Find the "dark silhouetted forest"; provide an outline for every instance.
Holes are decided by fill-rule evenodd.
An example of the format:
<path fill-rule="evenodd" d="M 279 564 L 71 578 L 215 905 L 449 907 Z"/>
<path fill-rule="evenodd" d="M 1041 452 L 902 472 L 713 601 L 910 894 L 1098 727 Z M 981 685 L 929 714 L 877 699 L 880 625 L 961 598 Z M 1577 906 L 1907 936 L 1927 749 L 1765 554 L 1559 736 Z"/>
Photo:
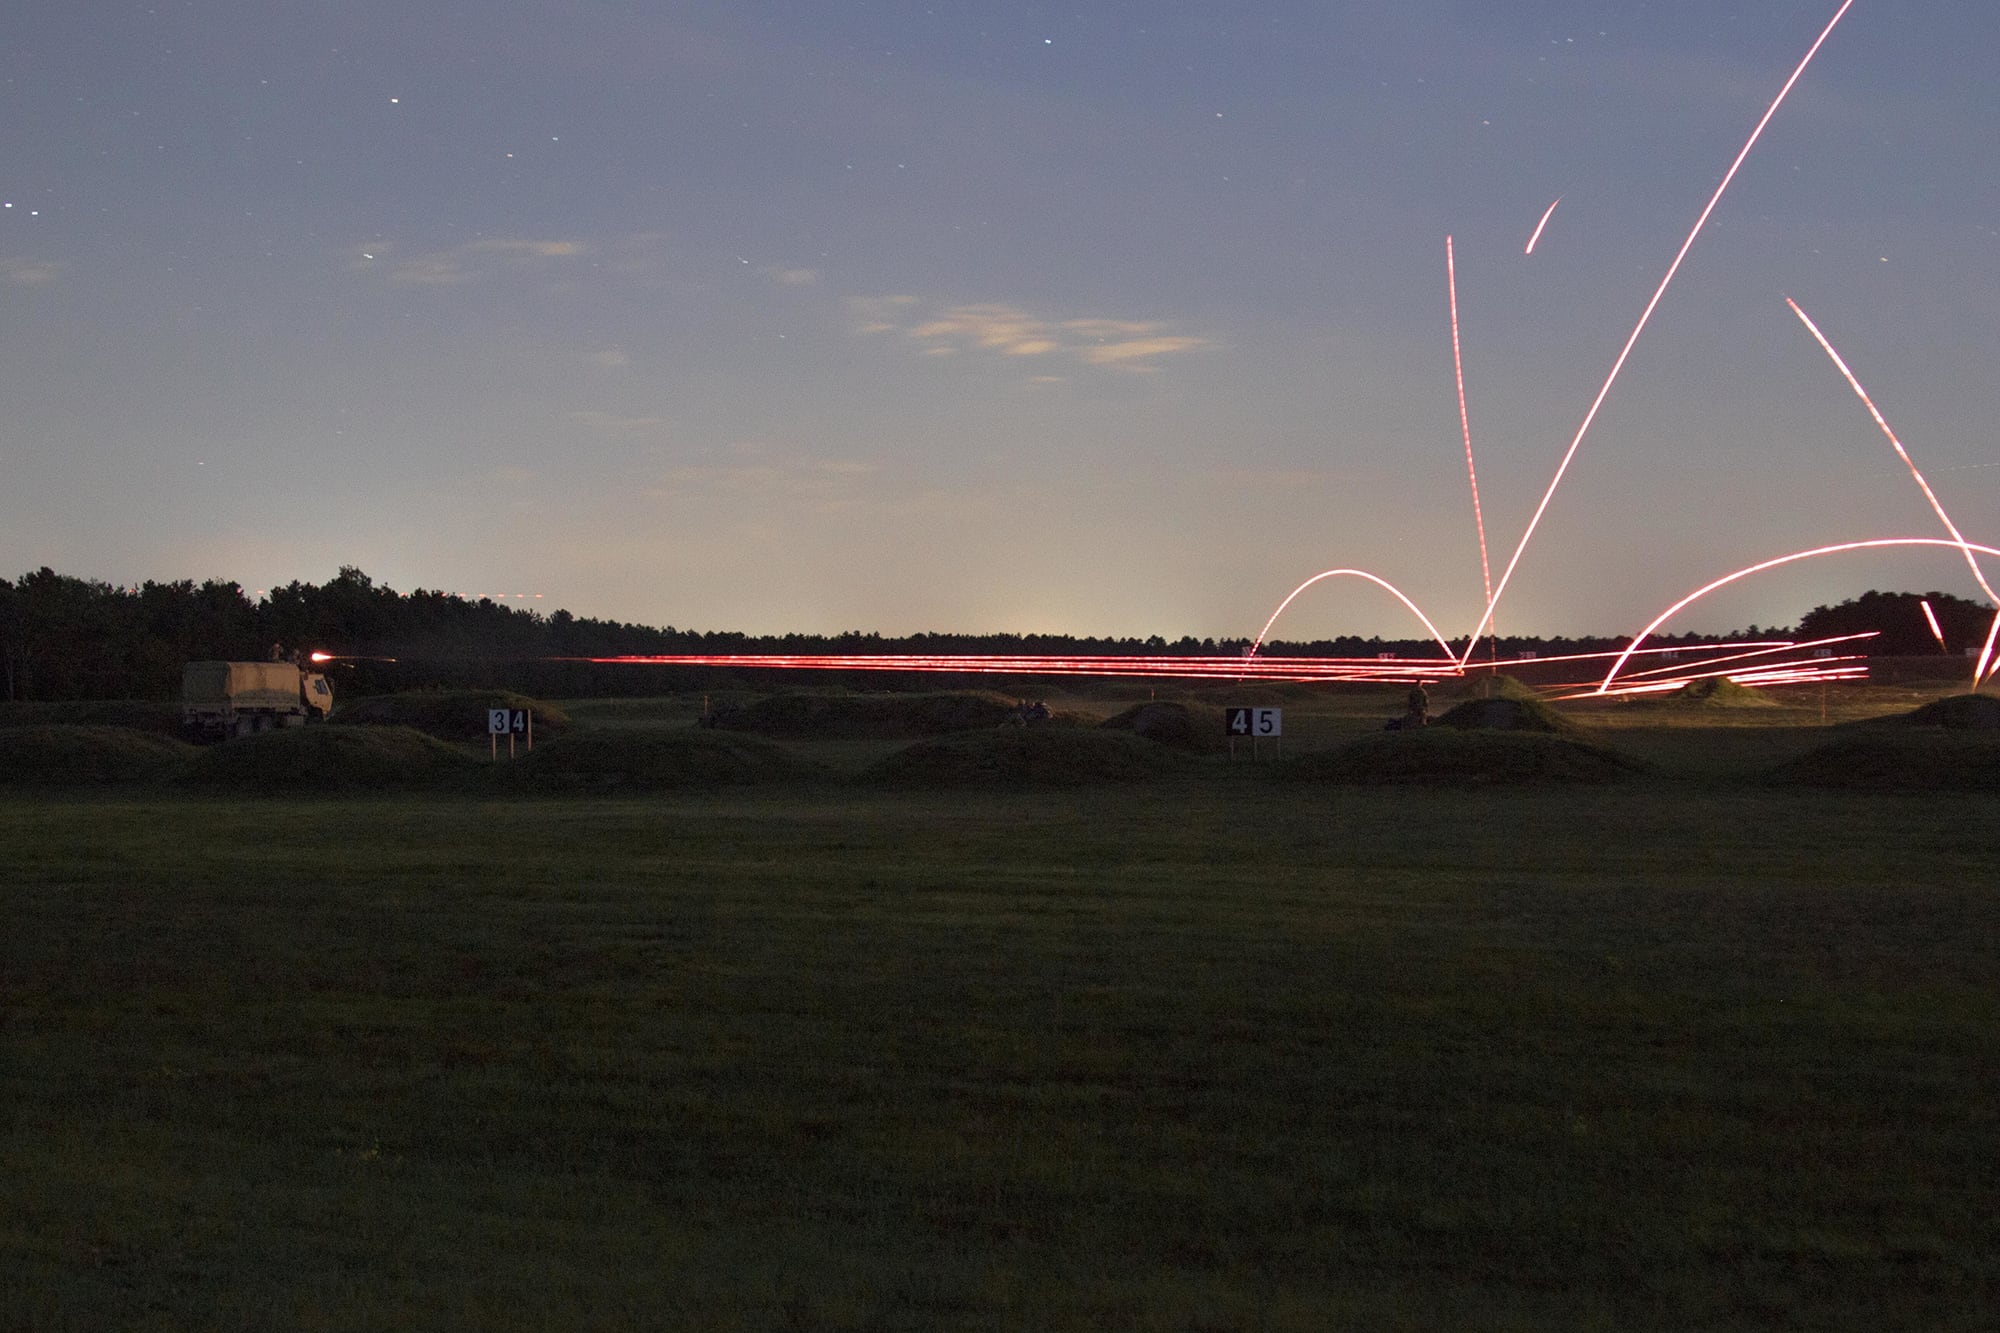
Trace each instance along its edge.
<path fill-rule="evenodd" d="M 1879 656 L 1917 656 L 1942 653 L 1961 655 L 1979 650 L 1990 630 L 1995 610 L 1989 605 L 1933 591 L 1921 594 L 1871 591 L 1837 605 L 1816 607 L 1802 617 L 1796 632 L 1801 639 L 1816 639 L 1874 631 L 1879 637 L 1869 641 L 1866 652 Z M 1923 603 L 1929 604 L 1943 638 L 1942 646 L 1923 612 Z"/>

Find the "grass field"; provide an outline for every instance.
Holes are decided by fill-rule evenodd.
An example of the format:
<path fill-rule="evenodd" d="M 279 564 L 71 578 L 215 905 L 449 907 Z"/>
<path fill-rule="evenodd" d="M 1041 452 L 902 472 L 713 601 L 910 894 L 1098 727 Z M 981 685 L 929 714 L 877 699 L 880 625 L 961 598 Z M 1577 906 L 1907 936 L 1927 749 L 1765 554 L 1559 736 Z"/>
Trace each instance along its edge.
<path fill-rule="evenodd" d="M 162 791 L 0 795 L 0 1328 L 37 1329 L 779 1328 L 956 1329 L 1987 1329 L 1999 1322 L 2000 795 L 1856 794 L 1770 787 L 1749 776 L 1818 740 L 1817 715 L 1774 718 L 1578 717 L 1654 771 L 1610 786 L 1387 790 L 1273 782 L 1247 762 L 1201 777 L 1063 791 L 879 791 L 838 781 L 631 799 L 449 796 L 248 799 Z M 685 706 L 572 708 L 579 728 L 685 723 Z M 1366 709 L 1292 718 L 1286 733 L 1333 739 L 1372 726 Z"/>

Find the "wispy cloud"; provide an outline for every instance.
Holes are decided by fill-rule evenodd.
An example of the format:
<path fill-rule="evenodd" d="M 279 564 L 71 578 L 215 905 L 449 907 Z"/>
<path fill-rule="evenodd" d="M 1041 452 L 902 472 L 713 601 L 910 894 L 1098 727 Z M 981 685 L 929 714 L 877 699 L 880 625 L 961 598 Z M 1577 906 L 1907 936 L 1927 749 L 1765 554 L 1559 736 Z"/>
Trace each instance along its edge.
<path fill-rule="evenodd" d="M 908 335 L 933 347 L 950 349 L 975 348 L 995 351 L 1008 356 L 1039 356 L 1057 351 L 1061 344 L 1051 335 L 1056 327 L 1009 306 L 993 304 L 957 306 L 908 330 Z"/>
<path fill-rule="evenodd" d="M 23 285 L 43 285 L 57 281 L 64 271 L 64 265 L 58 262 L 33 260 L 17 258 L 0 259 L 0 279 Z"/>
<path fill-rule="evenodd" d="M 1151 336 L 1100 342 L 1080 349 L 1083 359 L 1093 365 L 1117 365 L 1129 368 L 1152 369 L 1149 359 L 1196 349 L 1206 344 L 1206 340 L 1189 336 Z"/>
<path fill-rule="evenodd" d="M 924 355 L 943 356 L 982 352 L 1010 358 L 1048 358 L 1135 372 L 1156 372 L 1159 359 L 1211 345 L 1211 339 L 1172 332 L 1172 325 L 1164 321 L 1090 317 L 1048 319 L 1004 303 L 961 304 L 933 312 L 922 312 L 922 302 L 911 295 L 862 298 L 850 303 L 858 332 L 871 335 L 899 334 L 919 344 Z M 1036 375 L 1038 383 L 1055 377 Z"/>
<path fill-rule="evenodd" d="M 558 258 L 575 256 L 585 252 L 585 247 L 578 242 L 555 240 L 519 240 L 491 238 L 473 242 L 462 248 L 469 253 L 535 258 Z"/>
<path fill-rule="evenodd" d="M 911 310 L 919 304 L 919 298 L 909 295 L 887 295 L 872 297 L 852 298 L 849 303 L 850 309 L 857 322 L 857 331 L 866 334 L 878 334 L 896 332 Z"/>
<path fill-rule="evenodd" d="M 440 286 L 468 283 L 501 271 L 532 269 L 547 261 L 567 260 L 588 254 L 588 247 L 581 242 L 555 239 L 485 238 L 448 249 L 399 257 L 393 244 L 364 245 L 356 249 L 350 267 L 356 271 L 380 271 L 392 282 L 407 285 Z"/>
<path fill-rule="evenodd" d="M 735 446 L 735 457 L 712 463 L 691 463 L 674 466 L 661 473 L 648 493 L 656 498 L 678 498 L 696 494 L 754 497 L 800 503 L 821 511 L 845 508 L 861 500 L 881 469 L 876 463 L 850 459 L 787 456 L 756 443 Z"/>
<path fill-rule="evenodd" d="M 667 418 L 656 416 L 630 416 L 591 410 L 582 410 L 569 413 L 569 419 L 594 432 L 615 436 L 627 436 L 654 433 L 665 429 L 669 424 Z"/>

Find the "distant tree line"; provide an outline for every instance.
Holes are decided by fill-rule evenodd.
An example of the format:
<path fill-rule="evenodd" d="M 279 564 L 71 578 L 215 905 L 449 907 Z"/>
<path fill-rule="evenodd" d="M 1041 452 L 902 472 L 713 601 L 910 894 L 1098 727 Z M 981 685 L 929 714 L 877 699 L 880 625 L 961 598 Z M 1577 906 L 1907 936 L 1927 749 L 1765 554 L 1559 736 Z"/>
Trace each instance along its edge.
<path fill-rule="evenodd" d="M 588 659 L 638 655 L 1037 654 L 1119 656 L 1162 654 L 1241 656 L 1248 639 L 1082 638 L 1063 635 L 924 633 L 895 639 L 857 630 L 835 635 L 752 636 L 735 632 L 678 630 L 530 610 L 423 589 L 399 594 L 349 565 L 321 586 L 294 581 L 254 601 L 233 581 L 151 582 L 123 587 L 40 569 L 0 584 L 0 698 L 13 700 L 177 698 L 184 664 L 205 659 L 256 660 L 276 650 L 335 653 L 337 690 L 349 694 L 432 687 L 507 687 L 549 697 L 649 694 L 739 684 L 768 687 L 777 673 L 720 674 L 710 669 L 623 666 Z M 1658 646 L 1690 645 L 1783 635 L 1812 638 L 1876 630 L 1869 652 L 1902 655 L 1941 652 L 1919 605 L 1928 600 L 1953 654 L 1983 642 L 1992 609 L 1954 596 L 1874 592 L 1808 613 L 1796 630 L 1750 628 L 1727 636 L 1665 636 Z M 1362 658 L 1435 654 L 1434 641 L 1345 637 L 1265 644 L 1269 655 Z M 1623 643 L 1616 637 L 1507 637 L 1477 654 L 1505 659 L 1606 651 Z M 936 676 L 833 673 L 819 678 L 881 687 L 936 685 Z"/>
<path fill-rule="evenodd" d="M 1962 655 L 1979 651 L 1991 629 L 1995 609 L 1990 605 L 1934 591 L 1921 594 L 1870 591 L 1835 606 L 1818 606 L 1802 617 L 1795 633 L 1802 641 L 1875 631 L 1878 637 L 1867 642 L 1865 652 L 1878 656 Z M 1923 609 L 1928 602 L 1940 633 L 1935 635 Z"/>

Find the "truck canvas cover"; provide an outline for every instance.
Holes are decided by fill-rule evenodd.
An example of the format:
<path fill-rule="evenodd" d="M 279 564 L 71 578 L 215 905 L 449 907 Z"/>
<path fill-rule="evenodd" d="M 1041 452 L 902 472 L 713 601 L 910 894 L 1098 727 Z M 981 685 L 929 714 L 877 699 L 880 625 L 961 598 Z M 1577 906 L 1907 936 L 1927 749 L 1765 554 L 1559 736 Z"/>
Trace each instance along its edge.
<path fill-rule="evenodd" d="M 189 663 L 184 669 L 183 700 L 187 706 L 246 709 L 295 707 L 299 703 L 300 673 L 296 666 L 283 662 L 234 662 L 208 661 Z"/>

